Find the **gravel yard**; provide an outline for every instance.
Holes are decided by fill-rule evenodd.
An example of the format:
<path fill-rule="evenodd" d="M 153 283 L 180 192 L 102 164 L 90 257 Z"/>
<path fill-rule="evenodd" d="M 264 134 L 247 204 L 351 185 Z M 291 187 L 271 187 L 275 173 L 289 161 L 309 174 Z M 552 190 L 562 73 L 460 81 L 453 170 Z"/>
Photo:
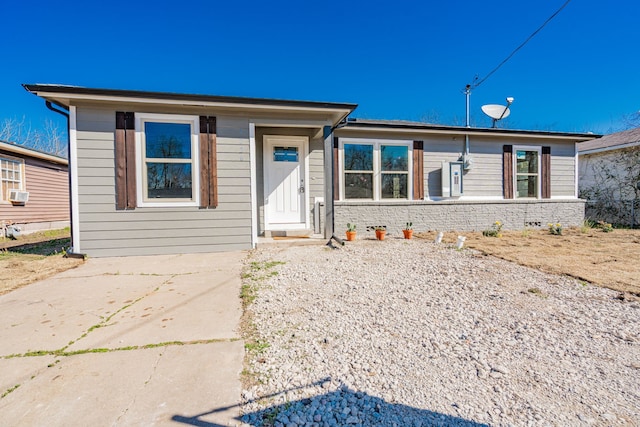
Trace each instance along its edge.
<path fill-rule="evenodd" d="M 243 422 L 252 426 L 326 426 L 531 425 L 535 426 L 612 425 L 640 425 L 640 302 L 617 299 L 619 292 L 588 285 L 573 279 L 544 273 L 467 249 L 460 251 L 424 240 L 390 239 L 382 242 L 364 239 L 334 251 L 322 246 L 265 247 L 254 251 L 248 259 L 244 283 L 257 288 L 257 298 L 247 309 L 255 328 L 245 328 L 259 340 L 249 348 L 247 366 L 248 378 L 243 395 Z"/>

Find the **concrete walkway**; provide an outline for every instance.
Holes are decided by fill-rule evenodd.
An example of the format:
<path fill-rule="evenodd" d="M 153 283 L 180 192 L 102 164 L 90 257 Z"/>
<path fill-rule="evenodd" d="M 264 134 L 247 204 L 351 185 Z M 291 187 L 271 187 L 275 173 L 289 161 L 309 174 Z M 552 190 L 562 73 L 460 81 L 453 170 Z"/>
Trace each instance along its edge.
<path fill-rule="evenodd" d="M 245 252 L 208 254 L 90 259 L 80 267 L 0 296 L 0 396 L 0 424 L 16 426 L 150 426 L 173 425 L 223 426 L 239 425 L 240 379 L 244 348 L 239 336 L 241 268 Z"/>

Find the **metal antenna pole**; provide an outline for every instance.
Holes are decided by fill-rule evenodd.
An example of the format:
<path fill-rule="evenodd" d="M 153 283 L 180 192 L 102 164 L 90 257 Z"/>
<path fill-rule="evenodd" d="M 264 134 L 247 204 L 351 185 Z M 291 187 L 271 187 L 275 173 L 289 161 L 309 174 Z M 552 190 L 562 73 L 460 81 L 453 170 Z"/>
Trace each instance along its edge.
<path fill-rule="evenodd" d="M 465 88 L 466 102 L 466 127 L 470 127 L 470 101 L 471 85 L 467 84 Z"/>
<path fill-rule="evenodd" d="M 466 104 L 466 127 L 470 129 L 470 101 L 471 85 L 467 84 L 465 88 Z M 467 156 L 469 155 L 469 135 L 465 133 L 465 144 L 463 158 L 463 160 L 466 164 L 467 160 Z"/>

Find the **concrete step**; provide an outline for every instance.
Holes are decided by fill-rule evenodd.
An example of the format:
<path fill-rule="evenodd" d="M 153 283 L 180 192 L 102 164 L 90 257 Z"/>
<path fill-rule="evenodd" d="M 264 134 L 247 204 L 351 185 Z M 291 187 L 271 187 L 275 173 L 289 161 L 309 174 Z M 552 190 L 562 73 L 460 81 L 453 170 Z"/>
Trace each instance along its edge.
<path fill-rule="evenodd" d="M 300 229 L 298 230 L 277 230 L 265 231 L 264 237 L 268 238 L 279 237 L 309 237 L 313 235 L 313 229 Z"/>

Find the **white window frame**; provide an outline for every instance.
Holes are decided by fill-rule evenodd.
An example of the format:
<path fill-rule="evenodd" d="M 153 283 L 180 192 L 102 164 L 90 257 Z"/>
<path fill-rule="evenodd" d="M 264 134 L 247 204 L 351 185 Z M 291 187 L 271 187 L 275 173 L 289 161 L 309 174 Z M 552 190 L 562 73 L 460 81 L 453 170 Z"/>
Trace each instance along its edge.
<path fill-rule="evenodd" d="M 1 190 L 3 186 L 2 183 L 6 182 L 10 182 L 14 183 L 19 182 L 19 188 L 16 189 L 24 192 L 26 187 L 25 172 L 25 164 L 24 159 L 17 158 L 5 156 L 0 156 L 0 190 Z M 18 164 L 19 168 L 20 180 L 10 179 L 2 177 L 2 171 L 5 170 L 4 162 L 9 162 Z M 0 201 L 4 202 L 9 203 L 9 189 L 6 191 L 0 191 L 0 200 Z M 15 172 L 15 169 L 11 169 L 11 172 Z M 6 169 L 8 172 L 10 171 Z"/>
<path fill-rule="evenodd" d="M 199 116 L 191 115 L 162 114 L 150 113 L 135 113 L 136 168 L 137 200 L 138 207 L 184 207 L 199 206 L 200 184 L 199 180 L 200 176 L 199 149 Z M 148 121 L 169 123 L 190 124 L 191 128 L 191 162 L 178 162 L 181 163 L 191 163 L 192 179 L 192 199 L 162 199 L 162 201 L 147 198 L 147 176 L 144 137 L 144 123 Z"/>
<path fill-rule="evenodd" d="M 339 151 L 338 155 L 339 179 L 339 200 L 358 202 L 390 202 L 388 203 L 403 202 L 413 200 L 413 140 L 393 140 L 360 138 L 339 138 Z M 372 145 L 374 153 L 373 158 L 373 199 L 345 199 L 344 158 L 344 144 Z M 381 170 L 381 145 L 389 145 L 406 146 L 408 150 L 407 193 L 407 198 L 398 199 L 384 198 L 381 197 L 381 183 L 383 174 Z"/>
<path fill-rule="evenodd" d="M 513 164 L 512 168 L 513 172 L 513 195 L 514 199 L 531 199 L 529 200 L 537 199 L 541 199 L 542 176 L 541 172 L 542 172 L 541 164 L 542 160 L 542 146 L 517 146 L 513 145 Z M 517 179 L 518 175 L 517 168 L 517 151 L 526 151 L 537 152 L 537 186 L 536 193 L 537 193 L 535 198 L 527 197 L 518 197 L 517 184 Z M 529 174 L 519 174 L 522 175 L 531 175 Z"/>

